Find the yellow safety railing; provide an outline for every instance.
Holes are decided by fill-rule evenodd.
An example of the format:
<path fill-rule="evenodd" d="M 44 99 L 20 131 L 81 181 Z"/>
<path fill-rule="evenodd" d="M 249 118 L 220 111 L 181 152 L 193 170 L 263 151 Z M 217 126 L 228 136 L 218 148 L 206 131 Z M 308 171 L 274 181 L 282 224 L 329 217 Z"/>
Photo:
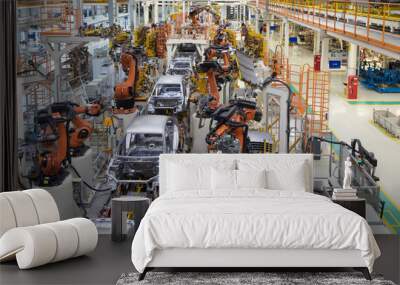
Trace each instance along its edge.
<path fill-rule="evenodd" d="M 312 0 L 269 0 L 269 8 L 271 12 L 302 22 L 312 25 L 325 30 L 345 35 L 352 38 L 370 43 L 372 45 L 394 52 L 400 52 L 400 3 L 383 3 L 359 1 L 334 1 Z"/>

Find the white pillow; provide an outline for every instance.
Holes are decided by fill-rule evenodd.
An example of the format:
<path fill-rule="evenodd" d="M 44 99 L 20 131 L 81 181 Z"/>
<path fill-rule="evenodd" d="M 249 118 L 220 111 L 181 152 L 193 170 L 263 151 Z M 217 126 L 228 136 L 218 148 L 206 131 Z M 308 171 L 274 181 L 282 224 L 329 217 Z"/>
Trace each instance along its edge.
<path fill-rule="evenodd" d="M 263 170 L 236 170 L 237 183 L 237 187 L 238 189 L 245 188 L 267 188 L 267 178 L 266 173 L 267 173 L 265 169 L 261 169 Z"/>
<path fill-rule="evenodd" d="M 173 162 L 169 162 L 167 165 L 168 169 L 167 171 L 168 175 L 167 180 L 167 191 L 175 191 L 198 190 L 212 190 L 213 186 L 211 180 L 212 182 L 212 169 L 216 169 L 222 172 L 234 170 L 236 167 L 236 160 L 218 160 L 214 162 L 213 161 L 212 165 L 195 164 L 189 161 Z"/>
<path fill-rule="evenodd" d="M 308 183 L 307 182 L 306 172 L 307 174 L 306 167 L 307 167 L 305 161 L 300 163 L 294 163 L 289 166 L 287 165 L 283 168 L 284 167 L 279 167 L 272 169 L 267 169 L 266 172 L 267 188 L 273 190 L 301 191 L 306 192 Z"/>
<path fill-rule="evenodd" d="M 168 176 L 168 190 L 173 191 L 183 191 L 197 189 L 210 189 L 211 187 L 210 167 L 191 167 L 185 164 L 169 163 Z"/>
<path fill-rule="evenodd" d="M 212 190 L 216 191 L 220 190 L 233 191 L 237 189 L 236 174 L 236 170 L 230 169 L 220 169 L 213 167 L 212 168 L 211 172 L 212 176 Z"/>

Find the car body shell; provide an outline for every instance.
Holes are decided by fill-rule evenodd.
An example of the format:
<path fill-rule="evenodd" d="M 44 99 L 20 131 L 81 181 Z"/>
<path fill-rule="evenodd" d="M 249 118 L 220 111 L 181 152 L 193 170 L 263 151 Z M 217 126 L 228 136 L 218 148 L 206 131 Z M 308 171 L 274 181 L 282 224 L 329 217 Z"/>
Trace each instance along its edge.
<path fill-rule="evenodd" d="M 115 153 L 111 159 L 107 171 L 107 176 L 117 183 L 134 183 L 145 184 L 149 186 L 158 181 L 158 167 L 159 155 L 162 153 L 176 153 L 179 139 L 179 131 L 174 119 L 168 116 L 156 115 L 143 115 L 136 118 L 128 128 L 123 140 L 119 144 L 116 155 Z"/>
<path fill-rule="evenodd" d="M 166 73 L 172 75 L 178 75 L 189 76 L 189 77 L 193 74 L 193 70 L 194 64 L 193 59 L 190 57 L 178 57 L 171 60 L 168 66 Z"/>
<path fill-rule="evenodd" d="M 149 98 L 147 104 L 147 112 L 150 114 L 175 114 L 185 112 L 188 104 L 188 98 L 189 90 L 187 81 L 184 76 L 180 75 L 165 75 L 160 77 L 157 81 Z"/>

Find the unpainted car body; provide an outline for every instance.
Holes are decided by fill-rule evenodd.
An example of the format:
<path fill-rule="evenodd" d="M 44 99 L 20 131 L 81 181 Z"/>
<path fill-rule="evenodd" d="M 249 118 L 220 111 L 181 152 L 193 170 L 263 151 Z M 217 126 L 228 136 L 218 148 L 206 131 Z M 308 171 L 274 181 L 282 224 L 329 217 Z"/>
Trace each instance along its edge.
<path fill-rule="evenodd" d="M 150 114 L 175 114 L 187 111 L 186 110 L 188 105 L 189 86 L 183 75 L 164 75 L 159 78 L 154 87 L 151 95 L 148 100 L 147 107 L 147 112 Z"/>
<path fill-rule="evenodd" d="M 158 181 L 158 169 L 159 155 L 163 153 L 175 153 L 178 151 L 179 137 L 179 131 L 174 119 L 168 116 L 158 115 L 143 115 L 136 118 L 128 128 L 125 135 L 118 148 L 117 152 L 111 159 L 107 172 L 108 176 L 117 183 L 135 183 L 146 184 L 149 188 L 153 188 L 153 183 Z"/>
<path fill-rule="evenodd" d="M 169 62 L 169 64 L 166 73 L 172 75 L 179 75 L 188 76 L 190 77 L 193 73 L 194 62 L 192 58 L 190 57 L 177 57 L 173 59 Z"/>

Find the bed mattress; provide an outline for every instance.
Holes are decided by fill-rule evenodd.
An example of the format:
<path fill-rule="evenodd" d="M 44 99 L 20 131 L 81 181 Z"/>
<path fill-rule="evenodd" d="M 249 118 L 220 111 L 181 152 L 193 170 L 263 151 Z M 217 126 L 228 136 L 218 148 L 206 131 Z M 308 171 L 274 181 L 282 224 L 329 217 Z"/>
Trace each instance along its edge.
<path fill-rule="evenodd" d="M 326 197 L 305 192 L 258 189 L 243 189 L 239 191 L 210 193 L 195 191 L 173 192 L 164 194 L 153 202 L 141 223 L 132 244 L 132 261 L 136 269 L 141 273 L 152 260 L 156 250 L 171 249 L 307 249 L 342 250 L 359 250 L 366 266 L 371 272 L 375 258 L 379 256 L 380 252 L 368 223 L 360 216 L 334 203 Z"/>

